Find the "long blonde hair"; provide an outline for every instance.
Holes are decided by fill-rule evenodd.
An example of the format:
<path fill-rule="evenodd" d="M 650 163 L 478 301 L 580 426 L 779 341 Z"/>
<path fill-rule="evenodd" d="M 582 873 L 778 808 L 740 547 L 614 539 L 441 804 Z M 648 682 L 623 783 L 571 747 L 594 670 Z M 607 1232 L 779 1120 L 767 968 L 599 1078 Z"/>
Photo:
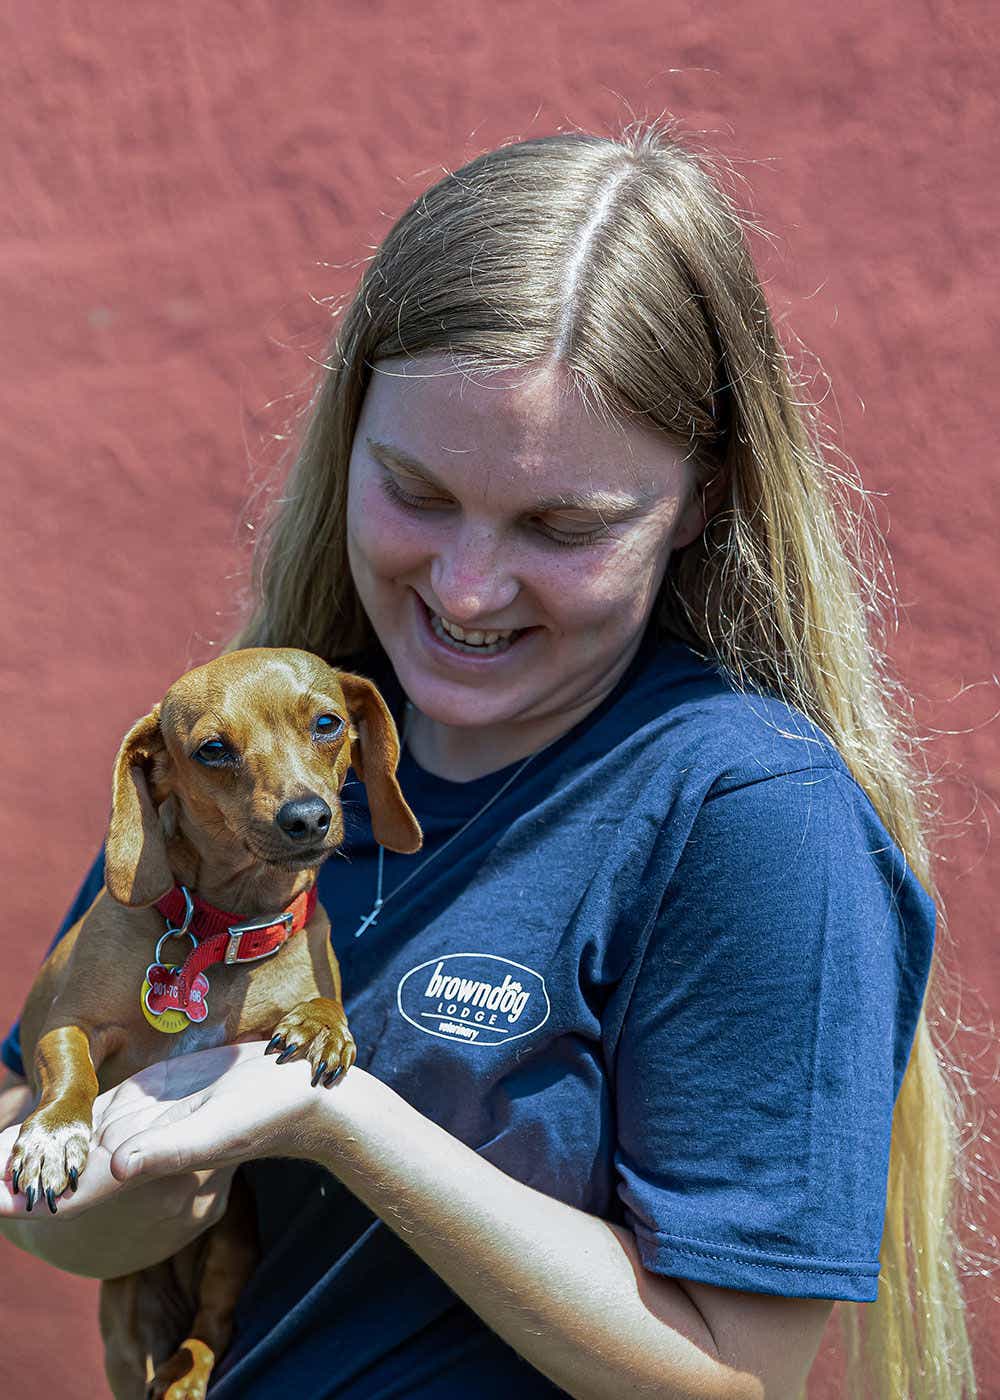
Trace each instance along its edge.
<path fill-rule="evenodd" d="M 808 406 L 775 330 L 748 248 L 743 219 L 709 159 L 678 139 L 669 122 L 632 126 L 616 140 L 574 133 L 530 140 L 494 150 L 440 180 L 403 214 L 378 249 L 342 317 L 312 401 L 282 504 L 270 523 L 255 560 L 256 608 L 233 645 L 298 645 L 340 662 L 375 641 L 349 575 L 345 533 L 347 471 L 352 442 L 373 365 L 389 357 L 447 352 L 484 373 L 558 359 L 595 413 L 656 425 L 692 462 L 697 489 L 723 498 L 700 539 L 673 554 L 656 609 L 660 626 L 723 666 L 738 687 L 775 694 L 810 717 L 833 740 L 926 890 L 934 891 L 925 831 L 933 800 L 915 743 L 907 737 L 905 694 L 889 677 L 877 630 L 886 599 L 866 551 L 847 477 L 826 459 L 816 412 Z M 943 993 L 941 920 L 928 988 L 894 1114 L 878 1300 L 871 1304 L 842 1303 L 850 1395 L 862 1396 L 869 1380 L 879 1400 L 955 1400 L 977 1394 L 960 1280 L 959 1181 L 963 1111 L 958 1069 L 932 1037 L 927 1016 Z"/>

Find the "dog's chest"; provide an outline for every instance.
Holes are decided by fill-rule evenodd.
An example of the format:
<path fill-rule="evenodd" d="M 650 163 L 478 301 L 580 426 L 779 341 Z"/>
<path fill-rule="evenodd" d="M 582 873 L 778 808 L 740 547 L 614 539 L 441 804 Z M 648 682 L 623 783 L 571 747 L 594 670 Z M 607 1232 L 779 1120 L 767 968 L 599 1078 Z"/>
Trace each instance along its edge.
<path fill-rule="evenodd" d="M 168 1058 L 248 1040 L 269 1039 L 276 1024 L 291 1007 L 308 996 L 308 990 L 296 985 L 296 978 L 287 978 L 276 986 L 273 979 L 260 976 L 247 977 L 246 968 L 217 968 L 212 970 L 212 985 L 206 998 L 208 1013 L 203 1021 L 193 1022 L 182 1031 L 157 1037 L 170 1043 L 157 1053 L 157 1058 Z"/>
<path fill-rule="evenodd" d="M 224 1021 L 213 1023 L 209 1020 L 201 1024 L 192 1024 L 184 1031 L 163 1037 L 169 1042 L 162 1057 L 164 1059 L 213 1048 L 228 1042 L 227 1027 Z"/>

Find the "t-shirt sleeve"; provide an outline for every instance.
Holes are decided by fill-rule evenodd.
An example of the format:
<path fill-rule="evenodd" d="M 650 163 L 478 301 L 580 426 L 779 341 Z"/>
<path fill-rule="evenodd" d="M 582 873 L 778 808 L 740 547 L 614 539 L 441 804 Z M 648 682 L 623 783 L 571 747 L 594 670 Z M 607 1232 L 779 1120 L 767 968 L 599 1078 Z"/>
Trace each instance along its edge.
<path fill-rule="evenodd" d="M 933 949 L 935 908 L 863 793 L 846 772 L 832 767 L 771 775 L 739 786 L 712 789 L 698 815 L 663 900 L 623 1022 L 615 1071 L 618 1109 L 617 1188 L 647 1269 L 667 1275 L 763 1293 L 867 1301 L 877 1298 L 892 1115 L 920 1011 Z"/>
<path fill-rule="evenodd" d="M 77 920 L 82 917 L 99 893 L 104 881 L 104 853 L 103 847 L 91 867 L 47 951 L 46 957 Z M 20 1042 L 20 1018 L 8 1032 L 0 1047 L 0 1058 L 6 1066 L 21 1076 L 25 1075 Z"/>

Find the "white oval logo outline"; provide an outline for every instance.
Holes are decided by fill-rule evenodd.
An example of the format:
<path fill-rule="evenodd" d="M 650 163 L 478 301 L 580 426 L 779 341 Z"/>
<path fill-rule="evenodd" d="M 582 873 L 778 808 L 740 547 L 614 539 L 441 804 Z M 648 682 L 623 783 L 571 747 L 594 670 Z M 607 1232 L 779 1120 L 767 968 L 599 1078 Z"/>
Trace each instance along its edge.
<path fill-rule="evenodd" d="M 397 1009 L 403 1018 L 421 1032 L 454 1043 L 484 1046 L 495 1048 L 534 1033 L 546 1023 L 551 1013 L 551 1004 L 544 977 L 532 968 L 499 955 L 477 952 L 458 952 L 434 956 L 410 969 L 400 980 L 397 986 Z M 449 1034 L 423 1026 L 407 1012 L 402 1003 L 403 988 L 416 974 L 436 963 L 446 963 L 457 958 L 473 958 L 494 961 L 530 974 L 539 983 L 544 1001 L 545 1013 L 541 1020 L 516 1034 L 506 1034 L 502 1039 L 488 1040 Z M 435 1014 L 433 1019 L 441 1021 L 450 1019 L 446 1015 Z M 471 1026 L 473 1028 L 496 1032 L 496 1028 Z M 469 1022 L 455 1020 L 454 1025 L 469 1026 Z"/>

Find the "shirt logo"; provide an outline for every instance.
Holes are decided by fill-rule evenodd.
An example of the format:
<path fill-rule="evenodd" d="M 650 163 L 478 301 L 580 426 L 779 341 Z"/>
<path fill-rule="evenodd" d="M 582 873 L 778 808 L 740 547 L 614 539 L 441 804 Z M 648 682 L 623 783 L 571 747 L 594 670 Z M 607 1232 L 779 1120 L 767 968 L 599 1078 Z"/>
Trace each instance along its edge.
<path fill-rule="evenodd" d="M 527 1035 L 541 1027 L 550 1015 L 550 1004 L 543 977 L 531 969 L 507 959 L 483 953 L 456 953 L 430 959 L 407 972 L 397 986 L 397 1005 L 402 1016 L 421 1031 L 440 1038 L 496 1047 Z"/>

